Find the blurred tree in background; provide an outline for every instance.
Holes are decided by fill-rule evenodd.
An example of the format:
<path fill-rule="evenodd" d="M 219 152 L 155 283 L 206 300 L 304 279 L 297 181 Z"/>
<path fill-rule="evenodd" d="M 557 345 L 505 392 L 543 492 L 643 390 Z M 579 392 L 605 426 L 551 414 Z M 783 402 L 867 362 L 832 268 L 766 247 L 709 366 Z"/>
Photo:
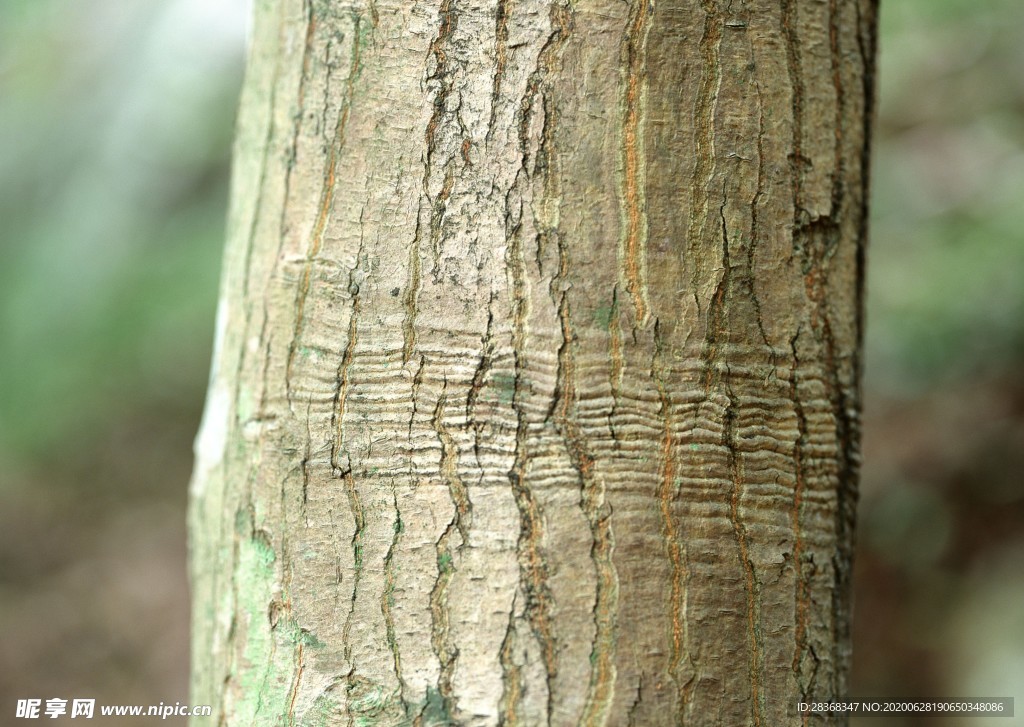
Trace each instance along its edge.
<path fill-rule="evenodd" d="M 187 700 L 187 607 L 184 555 L 184 513 L 191 447 L 205 393 L 223 234 L 230 143 L 241 75 L 246 8 L 244 0 L 91 0 L 8 0 L 0 5 L 0 619 L 0 709 L 7 720 L 16 698 L 91 696 L 116 704 Z M 1024 4 L 1016 0 L 882 0 L 878 134 L 874 164 L 866 355 L 864 457 L 855 596 L 854 694 L 865 696 L 1019 696 L 1024 677 L 1024 484 L 1024 283 Z M 874 727 L 911 721 L 871 719 Z"/>

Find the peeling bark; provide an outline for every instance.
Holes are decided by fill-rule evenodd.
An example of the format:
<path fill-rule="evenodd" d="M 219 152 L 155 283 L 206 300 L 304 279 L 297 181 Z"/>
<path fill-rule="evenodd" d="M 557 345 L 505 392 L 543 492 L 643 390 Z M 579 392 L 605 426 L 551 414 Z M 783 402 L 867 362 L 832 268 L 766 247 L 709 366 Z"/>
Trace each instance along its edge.
<path fill-rule="evenodd" d="M 258 0 L 240 116 L 217 345 L 191 493 L 190 542 L 194 602 L 192 702 L 213 704 L 224 725 L 606 725 L 801 724 L 796 703 L 844 698 L 849 664 L 850 573 L 858 459 L 863 276 L 875 29 L 874 0 L 510 1 Z"/>

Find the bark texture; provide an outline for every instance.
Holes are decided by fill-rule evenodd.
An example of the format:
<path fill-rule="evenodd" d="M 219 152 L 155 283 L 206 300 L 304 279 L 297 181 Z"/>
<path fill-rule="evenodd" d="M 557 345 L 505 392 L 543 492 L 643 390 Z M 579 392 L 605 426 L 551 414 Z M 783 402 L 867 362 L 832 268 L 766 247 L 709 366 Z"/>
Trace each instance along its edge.
<path fill-rule="evenodd" d="M 875 16 L 874 0 L 424 0 L 257 0 L 242 103 L 217 346 L 191 494 L 191 562 L 194 593 L 193 702 L 213 704 L 225 725 L 799 725 L 796 703 L 844 697 L 849 659 L 850 567 L 857 472 L 860 343 Z"/>

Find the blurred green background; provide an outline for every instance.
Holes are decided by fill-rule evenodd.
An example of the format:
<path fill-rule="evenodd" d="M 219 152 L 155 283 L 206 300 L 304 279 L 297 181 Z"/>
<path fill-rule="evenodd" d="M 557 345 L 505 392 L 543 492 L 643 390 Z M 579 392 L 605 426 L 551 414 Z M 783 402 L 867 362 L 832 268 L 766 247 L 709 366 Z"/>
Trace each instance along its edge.
<path fill-rule="evenodd" d="M 187 701 L 188 597 L 185 576 L 184 514 L 192 437 L 198 427 L 208 370 L 226 204 L 230 146 L 244 50 L 246 0 L 91 0 L 9 0 L 0 4 L 0 520 L 0 721 L 11 721 L 16 698 L 85 696 L 116 705 Z M 1024 4 L 1017 0 L 882 0 L 879 122 L 875 142 L 866 353 L 864 462 L 855 586 L 854 696 L 887 698 L 1024 696 L 1024 181 Z M 872 725 L 930 724 L 926 719 L 861 720 Z"/>
<path fill-rule="evenodd" d="M 187 703 L 188 599 L 185 565 L 184 512 L 192 442 L 200 416 L 209 364 L 226 206 L 231 141 L 243 60 L 247 9 L 245 0 L 89 0 L 5 0 L 0 6 L 0 618 L 0 724 L 14 724 L 16 698 L 91 697 L 108 704 Z"/>

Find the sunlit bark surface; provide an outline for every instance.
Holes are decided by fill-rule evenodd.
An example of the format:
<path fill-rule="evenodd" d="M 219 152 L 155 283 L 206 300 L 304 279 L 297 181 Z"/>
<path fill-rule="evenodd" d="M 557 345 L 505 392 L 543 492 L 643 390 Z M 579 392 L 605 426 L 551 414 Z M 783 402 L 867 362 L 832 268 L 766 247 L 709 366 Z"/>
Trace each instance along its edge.
<path fill-rule="evenodd" d="M 871 111 L 875 13 L 872 0 L 581 0 L 257 1 L 236 149 L 233 197 L 214 365 L 191 491 L 191 558 L 194 600 L 193 702 L 213 704 L 222 725 L 799 725 L 796 702 L 844 697 L 849 660 L 850 564 L 856 485 L 868 129 Z"/>

